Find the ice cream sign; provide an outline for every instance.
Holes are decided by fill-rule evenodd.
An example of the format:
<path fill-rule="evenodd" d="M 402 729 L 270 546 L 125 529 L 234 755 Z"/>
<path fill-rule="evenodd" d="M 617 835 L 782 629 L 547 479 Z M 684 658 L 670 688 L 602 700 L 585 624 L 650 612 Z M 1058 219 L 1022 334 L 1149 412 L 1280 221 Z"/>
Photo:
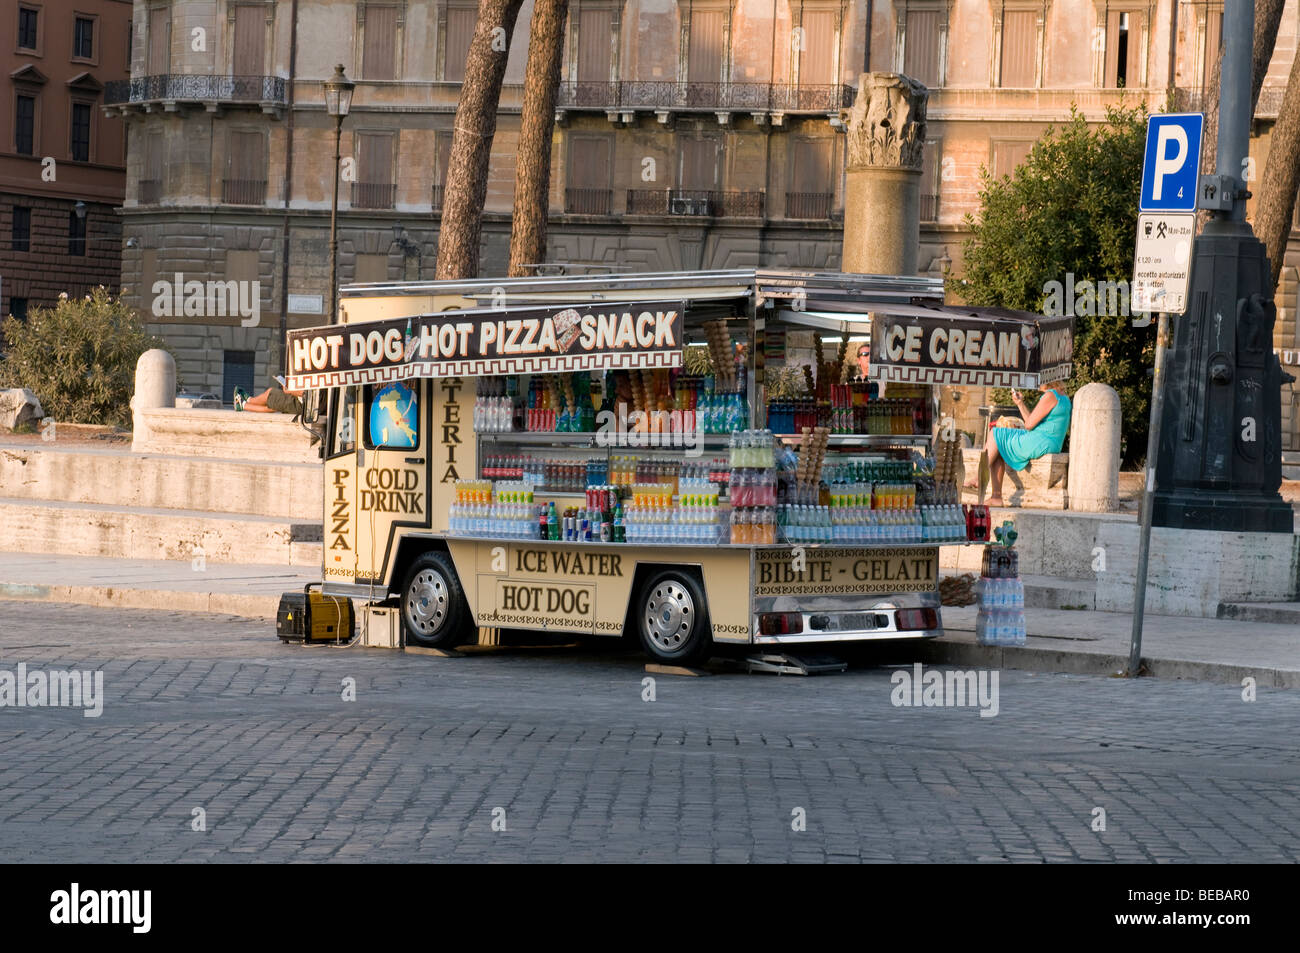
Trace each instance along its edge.
<path fill-rule="evenodd" d="M 949 308 L 928 313 L 914 313 L 904 316 L 878 314 L 872 322 L 871 377 L 886 381 L 972 386 L 1033 387 L 1070 376 L 1072 365 L 1073 319 L 1067 316 L 1050 318 L 984 308 L 978 315 L 961 313 L 960 309 Z"/>
<path fill-rule="evenodd" d="M 374 383 L 424 377 L 432 378 L 531 373 L 551 373 L 620 368 L 656 368 L 677 366 L 681 363 L 683 302 L 654 301 L 574 307 L 466 310 L 300 330 L 289 333 L 290 365 L 285 387 L 296 390 Z"/>

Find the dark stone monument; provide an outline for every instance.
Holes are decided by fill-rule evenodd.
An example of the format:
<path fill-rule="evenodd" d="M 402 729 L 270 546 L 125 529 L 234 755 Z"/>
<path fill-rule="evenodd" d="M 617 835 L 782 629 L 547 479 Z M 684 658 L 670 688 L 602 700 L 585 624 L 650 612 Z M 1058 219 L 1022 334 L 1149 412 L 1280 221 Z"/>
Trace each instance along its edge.
<path fill-rule="evenodd" d="M 1242 532 L 1293 532 L 1293 510 L 1280 496 L 1281 468 L 1281 366 L 1271 347 L 1276 308 L 1270 291 L 1270 269 L 1265 249 L 1246 223 L 1217 217 L 1210 221 L 1195 242 L 1188 313 L 1174 322 L 1174 338 L 1161 425 L 1152 525 L 1171 527 Z"/>

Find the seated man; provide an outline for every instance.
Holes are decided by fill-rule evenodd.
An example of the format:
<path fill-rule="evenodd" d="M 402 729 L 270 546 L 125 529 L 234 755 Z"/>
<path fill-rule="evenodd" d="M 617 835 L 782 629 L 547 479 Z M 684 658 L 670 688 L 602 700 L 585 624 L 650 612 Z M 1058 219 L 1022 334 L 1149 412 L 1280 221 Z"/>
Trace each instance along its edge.
<path fill-rule="evenodd" d="M 1061 451 L 1071 421 L 1071 401 L 1064 391 L 1064 382 L 1054 382 L 1043 388 L 1041 397 L 1031 413 L 1025 406 L 1020 392 L 1012 389 L 1012 397 L 1026 423 L 1024 429 L 994 426 L 990 431 L 985 446 L 985 454 L 992 485 L 992 496 L 984 502 L 991 507 L 1003 506 L 1002 486 L 1007 466 L 1018 471 L 1024 470 L 1031 460 Z"/>

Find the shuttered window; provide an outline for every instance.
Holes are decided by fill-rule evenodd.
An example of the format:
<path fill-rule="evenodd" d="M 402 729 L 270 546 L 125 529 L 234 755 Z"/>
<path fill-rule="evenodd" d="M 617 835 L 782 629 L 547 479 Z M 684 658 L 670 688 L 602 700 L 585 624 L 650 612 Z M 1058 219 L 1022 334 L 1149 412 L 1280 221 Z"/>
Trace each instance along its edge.
<path fill-rule="evenodd" d="M 263 7 L 243 5 L 235 7 L 233 71 L 236 76 L 260 76 L 265 74 L 265 29 Z"/>
<path fill-rule="evenodd" d="M 719 149 L 720 142 L 717 138 L 680 139 L 680 188 L 684 190 L 712 190 L 717 189 Z"/>
<path fill-rule="evenodd" d="M 444 80 L 459 82 L 464 79 L 466 61 L 469 48 L 473 38 L 477 12 L 474 7 L 448 8 L 447 15 L 444 70 Z"/>
<path fill-rule="evenodd" d="M 223 189 L 223 200 L 228 204 L 251 205 L 261 205 L 265 200 L 267 173 L 266 139 L 261 133 L 254 131 L 232 131 L 230 135 L 230 149 L 227 166 L 228 174 Z"/>
<path fill-rule="evenodd" d="M 937 222 L 939 208 L 940 174 L 942 159 L 942 145 L 940 140 L 927 140 L 924 146 L 922 172 L 919 188 L 920 209 L 919 216 L 921 222 Z"/>
<path fill-rule="evenodd" d="M 149 10 L 149 53 L 148 72 L 152 75 L 168 74 L 170 63 L 170 9 L 166 7 L 156 7 Z"/>
<path fill-rule="evenodd" d="M 611 45 L 612 11 L 605 9 L 580 10 L 578 29 L 578 83 L 609 82 L 611 74 Z"/>
<path fill-rule="evenodd" d="M 824 86 L 833 84 L 834 78 L 836 35 L 835 23 L 836 13 L 830 10 L 813 10 L 805 9 L 802 16 L 803 41 L 799 56 L 799 82 L 801 86 Z"/>
<path fill-rule="evenodd" d="M 993 175 L 998 178 L 1012 174 L 1017 167 L 1024 161 L 1032 147 L 1032 141 L 997 141 L 993 145 Z"/>
<path fill-rule="evenodd" d="M 607 136 L 574 135 L 569 139 L 569 166 L 565 202 L 565 212 L 579 214 L 608 215 L 611 211 L 612 193 L 611 189 L 612 173 L 612 139 Z"/>
<path fill-rule="evenodd" d="M 393 168 L 393 135 L 389 133 L 359 133 L 357 147 L 358 173 L 354 188 L 353 205 L 363 208 L 392 208 L 394 203 Z"/>
<path fill-rule="evenodd" d="M 391 80 L 396 78 L 397 7 L 367 4 L 365 8 L 364 39 L 362 74 L 366 80 Z"/>
<path fill-rule="evenodd" d="M 908 11 L 904 41 L 904 73 L 931 88 L 939 86 L 939 12 L 935 10 Z"/>
<path fill-rule="evenodd" d="M 812 139 L 795 139 L 791 146 L 790 189 L 787 195 L 786 218 L 819 220 L 829 218 L 833 189 L 831 174 L 831 166 L 833 142 L 827 138 Z"/>
<path fill-rule="evenodd" d="M 1208 10 L 1206 20 L 1204 58 L 1202 85 L 1208 89 L 1212 83 L 1212 79 L 1217 69 L 1222 45 L 1222 32 L 1223 10 L 1220 8 Z"/>
<path fill-rule="evenodd" d="M 1037 42 L 1037 12 L 1030 10 L 1020 11 L 1006 11 L 1004 15 L 1001 62 L 1001 86 L 1008 88 L 1032 88 L 1036 83 L 1038 53 Z"/>
<path fill-rule="evenodd" d="M 720 83 L 722 79 L 722 69 L 725 48 L 724 33 L 725 12 L 721 10 L 697 10 L 691 15 L 688 56 L 688 80 L 693 83 Z"/>
<path fill-rule="evenodd" d="M 1145 47 L 1142 13 L 1137 11 L 1112 11 L 1108 13 L 1107 21 L 1105 85 L 1109 88 L 1127 88 L 1141 83 L 1142 60 Z"/>
<path fill-rule="evenodd" d="M 435 138 L 433 180 L 433 189 L 431 199 L 431 206 L 434 211 L 439 211 L 443 208 L 445 201 L 445 185 L 449 167 L 452 136 L 451 132 L 437 132 Z"/>

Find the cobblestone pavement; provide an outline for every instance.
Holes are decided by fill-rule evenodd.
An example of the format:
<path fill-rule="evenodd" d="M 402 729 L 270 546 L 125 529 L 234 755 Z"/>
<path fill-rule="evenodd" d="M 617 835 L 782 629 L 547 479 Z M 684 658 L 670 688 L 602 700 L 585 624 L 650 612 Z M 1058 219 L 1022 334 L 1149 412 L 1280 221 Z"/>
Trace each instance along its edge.
<path fill-rule="evenodd" d="M 655 679 L 655 700 L 645 701 L 643 658 L 614 647 L 439 659 L 373 650 L 280 645 L 268 624 L 217 616 L 0 602 L 0 670 L 102 669 L 107 702 L 99 719 L 68 709 L 0 707 L 0 861 L 411 860 L 476 861 L 1294 861 L 1300 858 L 1300 692 L 1263 690 L 1248 704 L 1237 686 L 1000 672 L 999 714 L 982 718 L 977 707 L 894 707 L 890 665 L 860 663 L 845 674 L 814 678 L 737 675 Z M 345 679 L 355 679 L 356 701 L 342 700 Z M 1093 831 L 1096 808 L 1105 810 L 1105 831 Z M 207 830 L 192 830 L 201 807 Z M 802 810 L 807 830 L 792 830 Z"/>

